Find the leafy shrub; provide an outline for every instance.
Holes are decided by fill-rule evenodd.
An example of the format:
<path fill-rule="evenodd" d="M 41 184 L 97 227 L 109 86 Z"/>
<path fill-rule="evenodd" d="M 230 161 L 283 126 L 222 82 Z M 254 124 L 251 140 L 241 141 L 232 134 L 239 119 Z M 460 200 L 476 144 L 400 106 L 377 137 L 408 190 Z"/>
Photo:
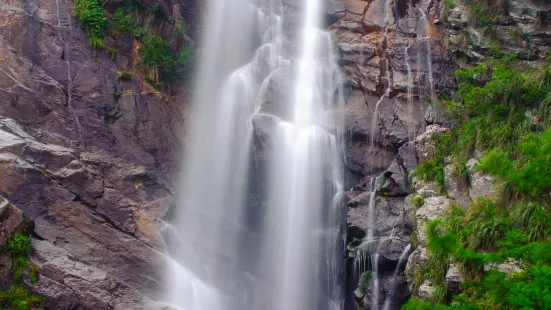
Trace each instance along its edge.
<path fill-rule="evenodd" d="M 30 254 L 31 248 L 31 239 L 18 231 L 11 239 L 9 239 L 4 249 L 8 254 L 12 260 L 13 271 L 14 279 L 17 285 L 13 285 L 6 291 L 0 291 L 0 308 L 25 310 L 26 309 L 41 308 L 43 302 L 42 297 L 33 295 L 29 291 L 29 290 L 20 284 L 23 279 L 23 275 L 28 268 L 30 268 L 30 279 L 31 283 L 35 283 L 38 279 L 40 270 L 36 265 L 32 263 L 27 259 Z"/>
<path fill-rule="evenodd" d="M 6 243 L 6 250 L 8 254 L 9 254 L 11 258 L 23 257 L 27 258 L 30 253 L 31 247 L 31 242 L 30 238 L 26 236 L 19 232 L 18 232 Z"/>
<path fill-rule="evenodd" d="M 496 204 L 489 200 L 479 198 L 478 200 L 471 204 L 466 218 L 466 222 L 469 223 L 470 227 L 469 235 L 465 241 L 465 245 L 468 249 L 475 250 L 487 250 L 496 249 L 499 241 L 505 237 L 508 231 L 512 229 L 512 224 L 509 218 L 507 209 L 502 208 L 500 209 Z"/>
<path fill-rule="evenodd" d="M 127 81 L 132 80 L 133 76 L 133 73 L 131 72 L 123 72 L 119 75 L 119 79 L 122 80 Z"/>
<path fill-rule="evenodd" d="M 528 236 L 530 241 L 537 241 L 548 240 L 551 234 L 550 228 L 551 226 L 551 208 L 535 201 L 520 201 L 512 207 L 511 217 L 515 228 Z"/>
<path fill-rule="evenodd" d="M 453 173 L 466 177 L 465 159 L 472 157 L 474 150 L 488 151 L 477 168 L 496 177 L 503 190 L 497 200 L 480 199 L 472 203 L 468 209 L 453 207 L 445 217 L 429 222 L 426 227 L 429 256 L 426 264 L 417 270 L 414 286 L 429 280 L 437 287 L 432 301 L 423 302 L 412 298 L 402 309 L 551 309 L 551 219 L 551 113 L 551 62 L 538 68 L 530 68 L 520 65 L 513 56 L 487 61 L 481 65 L 456 72 L 456 77 L 460 83 L 457 95 L 453 101 L 446 101 L 448 113 L 454 120 L 453 130 L 448 134 L 435 137 L 439 140 L 436 154 L 414 172 L 420 178 L 437 182 L 443 175 L 443 159 L 450 155 L 458 159 Z M 466 280 L 461 286 L 464 290 L 461 294 L 451 297 L 445 287 L 445 274 L 450 263 L 456 264 Z M 489 14 L 494 18 L 495 13 L 506 8 L 501 0 L 493 2 L 484 0 L 477 3 L 483 8 L 490 8 Z M 506 262 L 518 266 L 518 271 L 506 273 L 496 267 Z M 472 5 L 474 1 L 467 0 Z"/>
<path fill-rule="evenodd" d="M 27 310 L 43 307 L 43 298 L 39 296 L 32 295 L 30 291 L 26 287 L 18 285 L 15 285 L 10 287 L 8 291 L 0 291 L 0 305 L 4 308 L 10 309 Z"/>
<path fill-rule="evenodd" d="M 105 48 L 105 33 L 108 28 L 108 20 L 106 16 L 106 12 L 97 0 L 75 0 L 74 15 L 79 21 L 83 29 L 87 34 L 89 38 L 89 43 L 92 48 Z"/>
<path fill-rule="evenodd" d="M 521 194 L 534 197 L 546 196 L 551 190 L 551 128 L 540 135 L 535 135 L 531 134 L 523 138 L 518 148 L 518 155 L 516 160 L 509 154 L 502 150 L 496 149 L 493 150 L 480 162 L 479 169 L 501 177 L 505 180 L 511 182 L 515 191 Z"/>
<path fill-rule="evenodd" d="M 128 9 L 120 8 L 118 8 L 113 15 L 112 20 L 112 28 L 116 31 L 118 32 L 131 33 L 133 28 L 133 21 L 128 15 Z"/>
<path fill-rule="evenodd" d="M 150 33 L 146 33 L 141 39 L 142 45 L 139 51 L 140 56 L 144 64 L 147 69 L 159 69 L 162 71 L 169 71 L 175 62 L 172 48 L 169 43 L 161 37 L 157 35 Z"/>
<path fill-rule="evenodd" d="M 441 192 L 444 192 L 444 179 L 445 181 L 444 174 L 444 164 L 442 158 L 434 158 L 425 162 L 420 165 L 413 171 L 412 176 L 425 181 L 434 181 L 438 186 Z"/>

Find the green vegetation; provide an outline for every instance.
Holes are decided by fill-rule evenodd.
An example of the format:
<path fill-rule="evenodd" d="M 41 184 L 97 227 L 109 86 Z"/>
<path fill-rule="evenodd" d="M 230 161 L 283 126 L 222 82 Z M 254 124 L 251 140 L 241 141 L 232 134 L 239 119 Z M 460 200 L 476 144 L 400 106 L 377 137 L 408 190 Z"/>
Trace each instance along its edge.
<path fill-rule="evenodd" d="M 361 275 L 359 283 L 359 289 L 361 293 L 366 294 L 369 288 L 369 286 L 371 279 L 371 271 L 366 271 Z"/>
<path fill-rule="evenodd" d="M 440 191 L 444 193 L 444 167 L 443 158 L 433 158 L 424 163 L 414 170 L 412 176 L 420 180 L 430 181 L 434 181 L 437 185 Z"/>
<path fill-rule="evenodd" d="M 402 309 L 551 309 L 551 168 L 551 62 L 539 68 L 531 68 L 521 64 L 514 57 L 508 56 L 501 59 L 490 60 L 478 66 L 458 71 L 455 76 L 460 82 L 455 100 L 445 100 L 446 112 L 455 124 L 451 132 L 438 135 L 437 149 L 433 157 L 418 168 L 414 173 L 417 178 L 441 183 L 445 158 L 454 158 L 454 174 L 468 178 L 466 159 L 472 157 L 475 150 L 487 152 L 477 168 L 496 177 L 501 190 L 493 197 L 475 200 L 467 209 L 455 207 L 443 218 L 438 218 L 426 224 L 429 255 L 427 263 L 418 269 L 413 288 L 428 280 L 436 287 L 431 301 L 410 300 Z M 453 296 L 446 286 L 445 275 L 450 264 L 456 264 L 464 278 L 461 295 Z M 499 266 L 506 263 L 515 267 L 507 271 Z"/>
<path fill-rule="evenodd" d="M 89 37 L 89 43 L 92 48 L 106 48 L 106 41 L 105 34 L 108 28 L 109 23 L 104 9 L 97 0 L 75 0 L 74 15 L 79 20 L 82 27 Z"/>
<path fill-rule="evenodd" d="M 123 72 L 119 75 L 119 79 L 122 80 L 127 81 L 132 80 L 133 76 L 133 73 L 131 72 Z"/>
<path fill-rule="evenodd" d="M 129 9 L 123 8 L 118 8 L 113 15 L 112 20 L 112 27 L 115 32 L 131 33 L 133 28 L 134 24 L 133 20 L 129 17 Z"/>
<path fill-rule="evenodd" d="M 38 308 L 42 308 L 43 301 L 42 297 L 34 295 L 23 285 L 23 275 L 28 269 L 29 273 L 29 280 L 32 284 L 38 281 L 40 270 L 37 265 L 27 260 L 31 250 L 31 239 L 18 231 L 7 243 L 3 250 L 9 255 L 12 260 L 14 280 L 16 284 L 11 286 L 7 291 L 0 291 L 0 307 L 8 309 L 13 309 L 26 310 Z"/>
<path fill-rule="evenodd" d="M 30 253 L 31 246 L 31 242 L 30 238 L 18 232 L 17 232 L 12 239 L 10 239 L 6 245 L 6 251 L 11 258 L 15 258 L 22 257 L 26 258 Z"/>
<path fill-rule="evenodd" d="M 34 295 L 25 287 L 21 285 L 12 285 L 8 291 L 0 291 L 0 306 L 6 309 L 31 310 L 30 309 L 42 308 L 43 301 L 41 297 Z"/>
<path fill-rule="evenodd" d="M 442 16 L 446 19 L 448 18 L 450 11 L 456 7 L 456 4 L 454 0 L 444 0 L 442 3 Z"/>
<path fill-rule="evenodd" d="M 87 33 L 90 47 L 98 49 L 107 49 L 111 59 L 115 60 L 118 53 L 110 38 L 122 34 L 127 34 L 131 35 L 140 42 L 139 54 L 144 71 L 153 79 L 153 85 L 160 89 L 162 83 L 186 77 L 191 68 L 193 60 L 194 45 L 186 34 L 189 28 L 185 22 L 180 20 L 176 23 L 171 19 L 165 19 L 158 6 L 144 7 L 142 3 L 136 0 L 128 0 L 113 2 L 98 0 L 75 0 L 74 15 L 79 21 L 83 30 Z M 159 23 L 167 23 L 172 24 L 171 34 L 163 36 L 154 31 Z"/>
<path fill-rule="evenodd" d="M 169 43 L 161 37 L 157 35 L 150 33 L 146 33 L 141 39 L 142 45 L 139 51 L 142 60 L 147 70 L 148 69 L 158 69 L 163 71 L 168 72 L 174 64 L 174 58 L 173 51 Z"/>
<path fill-rule="evenodd" d="M 156 89 L 160 89 L 160 83 L 155 82 L 153 78 L 152 79 L 149 75 L 145 75 L 147 76 L 144 76 L 145 81 L 147 82 Z"/>

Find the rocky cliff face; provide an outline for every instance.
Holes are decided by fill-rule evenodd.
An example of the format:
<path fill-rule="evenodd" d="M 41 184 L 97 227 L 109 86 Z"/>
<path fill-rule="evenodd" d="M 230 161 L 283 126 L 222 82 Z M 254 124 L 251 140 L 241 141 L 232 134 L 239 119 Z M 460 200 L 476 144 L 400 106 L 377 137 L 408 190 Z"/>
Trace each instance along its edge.
<path fill-rule="evenodd" d="M 129 37 L 121 36 L 116 57 L 105 51 L 92 50 L 88 45 L 88 39 L 72 16 L 73 2 L 62 0 L 26 0 L 22 1 L 3 1 L 0 5 L 0 170 L 3 177 L 0 183 L 0 196 L 36 221 L 31 260 L 41 268 L 40 280 L 31 286 L 33 291 L 44 296 L 46 309 L 154 309 L 153 303 L 159 296 L 163 266 L 162 244 L 156 218 L 164 215 L 173 198 L 173 193 L 168 185 L 175 177 L 182 140 L 180 133 L 184 119 L 184 111 L 178 102 L 147 84 L 136 65 L 137 58 L 135 42 Z M 165 14 L 180 16 L 186 13 L 186 4 L 174 0 L 158 3 Z M 133 81 L 122 81 L 117 78 L 122 71 L 135 72 Z"/>
<path fill-rule="evenodd" d="M 450 125 L 433 101 L 441 95 L 453 93 L 457 86 L 453 73 L 461 67 L 478 63 L 491 56 L 513 54 L 534 64 L 544 58 L 549 46 L 549 23 L 550 5 L 537 1 L 510 1 L 511 5 L 492 26 L 483 30 L 477 24 L 477 17 L 469 11 L 468 3 L 461 0 L 450 2 L 434 0 L 406 1 L 362 0 L 333 0 L 330 5 L 328 20 L 339 50 L 348 89 L 346 119 L 347 138 L 346 159 L 349 175 L 348 247 L 346 253 L 347 277 L 347 292 L 346 309 L 398 308 L 409 296 L 408 284 L 415 295 L 422 294 L 418 286 L 412 286 L 414 267 L 424 262 L 423 223 L 450 208 L 450 202 L 465 204 L 475 197 L 488 194 L 491 188 L 492 179 L 474 172 L 470 187 L 453 177 L 451 164 L 446 167 L 446 196 L 440 196 L 434 184 L 411 184 L 409 176 L 418 163 L 426 159 L 434 145 L 430 137 L 433 132 L 447 129 L 433 126 L 427 134 L 420 136 L 431 124 Z M 399 259 L 408 256 L 412 233 L 418 238 L 408 263 L 408 279 L 404 273 L 405 263 Z M 428 197 L 416 214 L 413 192 Z M 360 277 L 367 273 L 367 285 L 361 285 Z M 377 273 L 378 282 L 371 278 Z"/>

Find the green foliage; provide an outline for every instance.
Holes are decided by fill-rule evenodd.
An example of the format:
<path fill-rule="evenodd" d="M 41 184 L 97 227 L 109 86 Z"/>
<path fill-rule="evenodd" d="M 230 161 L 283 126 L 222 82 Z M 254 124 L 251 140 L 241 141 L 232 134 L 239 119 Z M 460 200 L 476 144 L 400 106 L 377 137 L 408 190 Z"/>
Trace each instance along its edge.
<path fill-rule="evenodd" d="M 512 206 L 511 211 L 511 216 L 513 223 L 515 229 L 527 235 L 530 241 L 547 240 L 551 237 L 551 208 L 543 204 L 532 201 L 521 201 Z"/>
<path fill-rule="evenodd" d="M 454 158 L 453 171 L 456 176 L 467 177 L 466 159 L 472 157 L 475 150 L 488 152 L 476 168 L 496 177 L 498 189 L 495 197 L 475 200 L 467 209 L 455 207 L 444 217 L 429 222 L 426 227 L 429 256 L 426 263 L 417 270 L 413 288 L 428 280 L 437 288 L 432 301 L 424 302 L 412 298 L 403 309 L 551 309 L 551 219 L 551 74 L 551 62 L 538 68 L 523 67 L 513 56 L 487 61 L 483 64 L 455 72 L 460 86 L 454 100 L 446 100 L 447 112 L 454 122 L 454 126 L 449 134 L 436 136 L 437 146 L 435 154 L 414 172 L 418 178 L 438 182 L 443 176 L 444 158 Z M 451 297 L 445 286 L 445 276 L 448 266 L 454 263 L 466 280 L 462 285 L 463 293 Z M 469 5 L 479 5 L 483 8 L 500 7 L 488 12 L 492 18 L 499 17 L 499 10 L 506 9 L 503 3 L 484 1 L 476 3 L 467 1 Z M 505 272 L 498 266 L 505 263 L 519 267 L 515 272 Z"/>
<path fill-rule="evenodd" d="M 129 12 L 129 10 L 125 8 L 118 8 L 113 15 L 112 20 L 112 27 L 116 32 L 131 33 L 133 28 L 133 20 L 128 16 Z"/>
<path fill-rule="evenodd" d="M 359 283 L 359 290 L 364 294 L 366 294 L 369 288 L 369 286 L 371 279 L 371 273 L 370 271 L 366 271 L 361 275 Z"/>
<path fill-rule="evenodd" d="M 434 158 L 425 162 L 420 165 L 413 171 L 412 176 L 417 178 L 420 180 L 435 182 L 438 186 L 441 192 L 444 192 L 444 167 L 443 158 Z"/>
<path fill-rule="evenodd" d="M 191 69 L 191 65 L 193 61 L 193 56 L 194 44 L 189 44 L 182 48 L 180 52 L 176 53 L 173 49 L 169 42 L 161 37 L 150 32 L 146 32 L 141 38 L 142 45 L 139 51 L 142 61 L 146 70 L 157 70 L 166 81 L 176 78 L 184 77 L 187 72 Z"/>
<path fill-rule="evenodd" d="M 484 27 L 489 26 L 497 22 L 503 14 L 507 11 L 508 5 L 508 0 L 465 0 L 469 10 L 469 19 L 471 26 L 476 27 Z"/>
<path fill-rule="evenodd" d="M 6 244 L 4 250 L 10 257 L 12 260 L 13 272 L 14 280 L 17 285 L 13 285 L 6 291 L 0 291 L 0 308 L 17 309 L 23 310 L 28 309 L 42 308 L 43 298 L 39 296 L 32 295 L 27 288 L 21 285 L 24 273 L 30 268 L 29 279 L 31 283 L 35 283 L 38 279 L 40 271 L 38 267 L 27 259 L 30 254 L 31 248 L 31 239 L 18 231 Z"/>
<path fill-rule="evenodd" d="M 189 25 L 184 22 L 186 21 L 180 21 L 174 28 L 173 32 L 173 36 L 178 37 L 176 36 L 180 36 L 184 34 L 188 31 L 189 27 Z"/>
<path fill-rule="evenodd" d="M 31 242 L 30 238 L 26 236 L 19 232 L 18 232 L 6 243 L 6 250 L 11 258 L 26 257 L 30 254 L 31 246 Z"/>
<path fill-rule="evenodd" d="M 442 14 L 446 20 L 449 15 L 450 11 L 456 7 L 456 4 L 454 0 L 444 0 L 442 4 Z"/>
<path fill-rule="evenodd" d="M 26 257 L 18 257 L 13 259 L 13 266 L 14 278 L 15 282 L 19 283 L 22 281 L 23 273 L 24 273 L 27 266 L 27 261 Z"/>
<path fill-rule="evenodd" d="M 74 15 L 80 22 L 82 28 L 87 34 L 89 38 L 89 43 L 92 48 L 105 48 L 106 45 L 105 40 L 105 32 L 107 31 L 109 23 L 104 9 L 97 0 L 75 0 Z"/>
<path fill-rule="evenodd" d="M 467 239 L 463 240 L 464 246 L 472 250 L 489 250 L 496 249 L 498 241 L 504 238 L 506 234 L 512 227 L 512 223 L 508 215 L 508 211 L 504 208 L 499 208 L 496 204 L 489 200 L 484 199 L 480 199 L 471 204 L 465 221 L 470 224 Z"/>
<path fill-rule="evenodd" d="M 140 56 L 146 69 L 160 69 L 161 71 L 168 72 L 172 67 L 175 63 L 174 56 L 172 48 L 169 43 L 161 37 L 150 32 L 147 32 L 141 39 L 142 45 L 139 51 Z"/>
<path fill-rule="evenodd" d="M 534 197 L 541 197 L 551 192 L 551 128 L 539 135 L 530 134 L 524 137 L 514 153 L 510 153 L 500 149 L 494 149 L 480 162 L 479 169 L 501 177 L 506 181 L 511 183 L 514 190 L 522 195 Z"/>
<path fill-rule="evenodd" d="M 6 291 L 0 291 L 0 306 L 3 308 L 10 309 L 27 310 L 39 308 L 41 309 L 43 306 L 43 301 L 42 297 L 30 294 L 32 293 L 25 287 L 19 285 L 15 285 L 10 287 L 10 289 Z"/>
<path fill-rule="evenodd" d="M 145 75 L 147 76 L 144 76 L 144 78 L 146 81 L 147 82 L 156 89 L 160 89 L 160 83 L 155 82 L 149 75 Z"/>
<path fill-rule="evenodd" d="M 127 81 L 132 80 L 133 76 L 133 73 L 131 72 L 123 72 L 119 75 L 119 79 L 122 80 Z"/>
<path fill-rule="evenodd" d="M 28 262 L 28 267 L 30 268 L 29 279 L 32 284 L 36 283 L 38 281 L 40 272 L 40 268 L 38 266 L 31 262 Z"/>
<path fill-rule="evenodd" d="M 89 46 L 96 49 L 102 49 L 106 48 L 106 42 L 105 38 L 99 37 L 90 37 L 89 40 Z"/>

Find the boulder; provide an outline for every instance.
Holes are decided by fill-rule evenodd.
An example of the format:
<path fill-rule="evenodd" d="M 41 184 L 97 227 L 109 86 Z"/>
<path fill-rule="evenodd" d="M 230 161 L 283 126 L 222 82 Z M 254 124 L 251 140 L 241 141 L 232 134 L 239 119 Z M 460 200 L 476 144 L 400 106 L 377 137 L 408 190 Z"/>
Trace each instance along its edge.
<path fill-rule="evenodd" d="M 467 176 L 462 176 L 457 163 L 448 163 L 444 168 L 444 184 L 448 197 L 455 200 L 456 205 L 463 206 L 468 206 L 471 201 L 469 197 L 469 187 L 467 181 Z"/>
<path fill-rule="evenodd" d="M 25 235 L 30 235 L 34 229 L 34 222 L 31 218 L 26 215 L 18 208 L 14 206 L 4 197 L 0 195 L 0 248 L 3 248 L 9 239 L 13 237 L 17 232 L 19 232 Z"/>
<path fill-rule="evenodd" d="M 436 150 L 436 142 L 433 138 L 434 135 L 444 133 L 450 130 L 437 124 L 435 125 L 431 125 L 427 127 L 424 133 L 416 137 L 414 141 L 415 151 L 419 160 L 419 163 L 423 163 L 429 159 L 435 154 Z"/>
<path fill-rule="evenodd" d="M 431 300 L 434 294 L 435 288 L 429 281 L 426 281 L 422 283 L 418 290 L 417 296 L 422 300 L 426 301 Z"/>
<path fill-rule="evenodd" d="M 441 196 L 439 197 L 429 197 L 425 198 L 423 205 L 418 209 L 416 211 L 415 215 L 416 219 L 417 231 L 418 244 L 421 246 L 425 246 L 427 241 L 426 228 L 426 224 L 430 221 L 438 217 L 442 217 L 446 215 L 451 208 L 451 201 L 446 197 Z"/>
<path fill-rule="evenodd" d="M 470 199 L 474 201 L 479 197 L 490 197 L 496 195 L 495 184 L 495 177 L 487 174 L 481 171 L 478 171 L 477 168 L 479 162 L 475 159 L 470 159 L 467 164 L 469 172 L 470 180 L 469 195 Z"/>
<path fill-rule="evenodd" d="M 460 274 L 459 270 L 455 264 L 451 264 L 448 269 L 445 278 L 447 288 L 455 294 L 457 294 L 461 292 L 461 284 L 464 280 L 462 275 Z"/>
<path fill-rule="evenodd" d="M 73 309 L 77 304 L 82 309 L 150 309 L 152 302 L 142 296 L 133 288 L 127 285 L 100 269 L 74 259 L 71 253 L 46 241 L 33 240 L 33 254 L 30 260 L 41 269 L 39 280 L 35 283 L 27 283 L 35 293 L 45 296 L 45 308 L 66 309 Z"/>
<path fill-rule="evenodd" d="M 405 274 L 407 278 L 407 281 L 409 288 L 413 295 L 417 295 L 417 290 L 415 290 L 414 284 L 420 285 L 416 281 L 416 276 L 418 269 L 425 265 L 428 259 L 428 255 L 427 250 L 421 247 L 416 249 L 411 253 L 409 257 L 406 265 Z"/>

